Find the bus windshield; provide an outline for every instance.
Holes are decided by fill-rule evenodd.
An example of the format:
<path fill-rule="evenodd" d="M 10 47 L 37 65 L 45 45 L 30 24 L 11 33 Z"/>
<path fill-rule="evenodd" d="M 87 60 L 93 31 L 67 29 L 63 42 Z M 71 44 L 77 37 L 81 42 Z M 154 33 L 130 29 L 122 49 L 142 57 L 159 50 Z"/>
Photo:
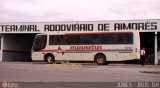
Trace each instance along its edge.
<path fill-rule="evenodd" d="M 44 49 L 46 45 L 47 39 L 47 35 L 37 35 L 35 38 L 33 45 L 33 50 L 36 51 Z"/>

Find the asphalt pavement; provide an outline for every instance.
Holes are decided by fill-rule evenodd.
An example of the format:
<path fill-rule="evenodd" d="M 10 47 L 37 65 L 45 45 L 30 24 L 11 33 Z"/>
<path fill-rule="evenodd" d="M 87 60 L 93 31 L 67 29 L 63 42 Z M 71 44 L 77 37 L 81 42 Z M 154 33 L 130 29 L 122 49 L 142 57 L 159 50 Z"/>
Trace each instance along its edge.
<path fill-rule="evenodd" d="M 0 62 L 0 82 L 46 82 L 160 82 L 160 65 L 147 65 L 143 66 L 136 64 L 117 64 L 101 65 L 97 65 L 94 63 L 83 64 L 79 63 L 55 64 L 47 64 L 43 62 Z"/>

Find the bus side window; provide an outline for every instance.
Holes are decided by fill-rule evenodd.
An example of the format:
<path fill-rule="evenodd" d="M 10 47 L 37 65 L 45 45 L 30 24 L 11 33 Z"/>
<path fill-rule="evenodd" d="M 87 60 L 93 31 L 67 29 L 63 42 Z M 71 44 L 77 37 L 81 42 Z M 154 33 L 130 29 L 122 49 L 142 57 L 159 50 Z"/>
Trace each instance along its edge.
<path fill-rule="evenodd" d="M 81 35 L 81 43 L 84 44 L 92 44 L 92 36 L 90 35 Z"/>
<path fill-rule="evenodd" d="M 64 37 L 66 41 L 66 44 L 71 44 L 72 42 L 73 41 L 71 36 L 67 35 L 64 36 Z"/>
<path fill-rule="evenodd" d="M 66 44 L 69 45 L 76 45 L 80 43 L 80 36 L 78 35 L 67 35 L 65 36 Z"/>
<path fill-rule="evenodd" d="M 75 35 L 73 41 L 74 39 L 74 44 L 78 44 L 76 45 L 80 44 L 81 41 L 80 36 L 81 35 Z"/>
<path fill-rule="evenodd" d="M 49 45 L 61 45 L 65 44 L 65 40 L 63 35 L 50 35 L 49 38 Z"/>
<path fill-rule="evenodd" d="M 101 36 L 93 34 L 92 36 L 92 40 L 93 44 L 101 44 L 100 37 Z"/>
<path fill-rule="evenodd" d="M 117 44 L 123 44 L 124 38 L 123 40 L 123 35 L 119 35 L 119 34 L 115 37 L 117 37 Z"/>
<path fill-rule="evenodd" d="M 120 34 L 118 35 L 117 36 L 117 43 L 120 44 L 133 44 L 133 34 L 122 34 L 124 35 Z"/>
<path fill-rule="evenodd" d="M 66 41 L 64 35 L 59 35 L 57 38 L 57 43 L 60 45 L 65 45 L 66 43 Z"/>
<path fill-rule="evenodd" d="M 50 35 L 49 38 L 49 45 L 55 45 L 57 40 L 56 39 L 54 35 Z"/>
<path fill-rule="evenodd" d="M 106 34 L 108 35 L 104 34 L 102 35 L 101 35 L 100 39 L 102 44 L 114 44 L 115 40 L 113 35 L 111 34 Z"/>

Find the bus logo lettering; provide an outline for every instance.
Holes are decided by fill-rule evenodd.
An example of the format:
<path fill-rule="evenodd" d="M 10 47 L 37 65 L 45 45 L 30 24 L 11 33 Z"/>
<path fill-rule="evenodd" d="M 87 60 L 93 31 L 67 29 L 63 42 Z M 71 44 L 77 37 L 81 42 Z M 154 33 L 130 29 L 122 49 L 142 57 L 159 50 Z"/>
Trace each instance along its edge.
<path fill-rule="evenodd" d="M 74 46 L 70 46 L 70 50 L 102 50 L 102 46 L 97 46 L 93 45 L 89 46 L 82 46 L 78 45 L 76 46 L 75 44 Z"/>

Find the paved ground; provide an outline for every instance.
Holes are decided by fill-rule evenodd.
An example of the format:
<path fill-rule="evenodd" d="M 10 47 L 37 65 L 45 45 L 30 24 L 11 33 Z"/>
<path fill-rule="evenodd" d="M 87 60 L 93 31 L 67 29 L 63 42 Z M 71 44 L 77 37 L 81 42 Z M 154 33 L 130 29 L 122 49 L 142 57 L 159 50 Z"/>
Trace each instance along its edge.
<path fill-rule="evenodd" d="M 6 81 L 13 82 L 119 82 L 123 81 L 132 82 L 137 82 L 148 81 L 150 82 L 155 81 L 160 82 L 160 65 L 154 66 L 156 65 L 148 65 L 144 66 L 132 64 L 112 64 L 100 66 L 96 65 L 97 64 L 90 63 L 86 65 L 73 64 L 69 65 L 57 65 L 59 64 L 53 65 L 49 65 L 45 63 L 41 62 L 0 62 L 0 82 Z"/>

